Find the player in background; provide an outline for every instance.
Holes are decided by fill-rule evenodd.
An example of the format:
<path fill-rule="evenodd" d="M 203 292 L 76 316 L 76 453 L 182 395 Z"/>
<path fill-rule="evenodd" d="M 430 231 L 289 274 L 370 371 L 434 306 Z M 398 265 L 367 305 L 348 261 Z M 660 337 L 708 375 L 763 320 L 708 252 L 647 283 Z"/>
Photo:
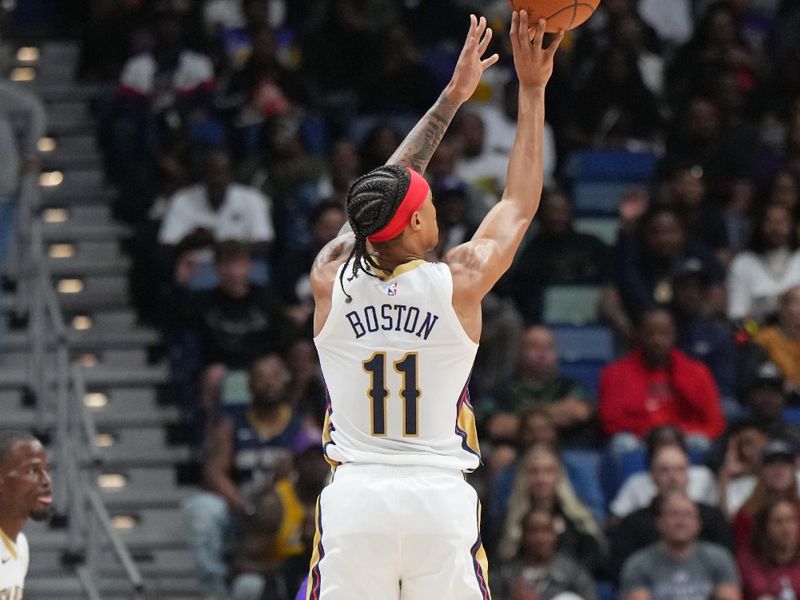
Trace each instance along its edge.
<path fill-rule="evenodd" d="M 52 498 L 51 481 L 45 449 L 37 438 L 27 433 L 14 430 L 0 430 L 0 600 L 22 600 L 24 583 L 29 563 L 29 550 L 27 540 L 22 531 L 29 518 L 39 521 L 48 519 Z"/>
<path fill-rule="evenodd" d="M 553 57 L 564 33 L 543 49 L 545 22 L 541 19 L 531 33 L 526 12 L 513 12 L 510 36 L 520 88 L 518 125 L 509 163 L 506 190 L 470 241 L 449 251 L 441 264 L 425 260 L 438 241 L 436 214 L 429 188 L 422 175 L 458 108 L 472 96 L 485 69 L 497 61 L 496 55 L 483 59 L 492 34 L 485 21 L 472 16 L 469 33 L 450 84 L 385 165 L 355 180 L 347 196 L 348 219 L 353 231 L 332 241 L 319 253 L 310 278 L 315 299 L 314 332 L 329 396 L 324 442 L 325 457 L 336 466 L 332 483 L 320 495 L 317 510 L 317 532 L 308 585 L 307 598 L 327 600 L 378 599 L 427 600 L 489 598 L 486 562 L 479 535 L 480 508 L 476 492 L 463 478 L 480 464 L 474 420 L 466 389 L 481 332 L 481 301 L 509 266 L 538 207 L 542 189 L 542 146 L 545 86 L 553 71 Z"/>

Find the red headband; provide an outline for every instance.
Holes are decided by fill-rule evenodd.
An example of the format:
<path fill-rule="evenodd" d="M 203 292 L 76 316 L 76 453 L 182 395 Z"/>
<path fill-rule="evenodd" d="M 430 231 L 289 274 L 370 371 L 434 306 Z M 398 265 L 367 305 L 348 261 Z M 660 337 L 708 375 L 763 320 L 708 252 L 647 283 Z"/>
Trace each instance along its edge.
<path fill-rule="evenodd" d="M 371 242 L 384 242 L 392 239 L 401 233 L 409 224 L 412 214 L 419 209 L 427 197 L 430 191 L 430 187 L 426 180 L 417 172 L 407 167 L 410 177 L 410 182 L 409 187 L 403 199 L 389 223 L 383 228 L 367 238 Z"/>

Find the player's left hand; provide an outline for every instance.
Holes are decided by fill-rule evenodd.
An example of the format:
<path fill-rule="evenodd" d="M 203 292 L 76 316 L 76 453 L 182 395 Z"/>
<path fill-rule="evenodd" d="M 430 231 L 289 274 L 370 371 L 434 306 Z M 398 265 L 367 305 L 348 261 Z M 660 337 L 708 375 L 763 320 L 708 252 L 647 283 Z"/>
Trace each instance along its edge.
<path fill-rule="evenodd" d="M 470 99 L 476 89 L 484 71 L 494 64 L 499 60 L 499 54 L 494 54 L 484 59 L 484 55 L 492 38 L 492 29 L 488 27 L 485 17 L 478 18 L 474 15 L 470 15 L 470 28 L 463 48 L 460 55 L 451 80 L 446 91 L 452 100 L 463 103 Z"/>

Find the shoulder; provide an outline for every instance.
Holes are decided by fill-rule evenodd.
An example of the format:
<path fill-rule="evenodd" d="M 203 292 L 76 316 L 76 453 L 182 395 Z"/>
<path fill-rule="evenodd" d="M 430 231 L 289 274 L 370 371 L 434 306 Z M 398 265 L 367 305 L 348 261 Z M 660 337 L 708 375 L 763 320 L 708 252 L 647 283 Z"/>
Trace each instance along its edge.
<path fill-rule="evenodd" d="M 723 565 L 727 566 L 732 565 L 735 563 L 733 556 L 729 550 L 721 545 L 705 541 L 697 541 L 697 553 L 705 560 L 711 561 L 715 566 Z"/>
<path fill-rule="evenodd" d="M 731 271 L 738 271 L 744 273 L 745 270 L 750 268 L 755 264 L 760 264 L 760 259 L 756 254 L 749 250 L 747 251 L 743 251 L 737 254 L 732 261 L 730 267 Z"/>
<path fill-rule="evenodd" d="M 254 187 L 236 183 L 230 185 L 229 195 L 232 201 L 236 202 L 245 203 L 249 205 L 266 203 L 268 199 L 264 194 Z"/>
<path fill-rule="evenodd" d="M 623 569 L 625 571 L 649 570 L 651 566 L 661 561 L 660 552 L 658 542 L 647 546 L 635 552 L 625 561 Z"/>
<path fill-rule="evenodd" d="M 171 206 L 181 206 L 190 205 L 199 202 L 203 199 L 203 189 L 201 184 L 197 184 L 185 187 L 184 187 L 176 191 L 172 196 L 170 202 Z"/>

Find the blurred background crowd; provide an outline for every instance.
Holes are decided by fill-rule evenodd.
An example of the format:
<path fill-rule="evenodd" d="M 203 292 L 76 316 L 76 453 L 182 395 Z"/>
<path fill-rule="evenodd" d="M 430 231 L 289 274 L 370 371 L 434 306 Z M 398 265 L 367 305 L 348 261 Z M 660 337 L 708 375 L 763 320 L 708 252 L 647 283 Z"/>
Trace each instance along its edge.
<path fill-rule="evenodd" d="M 515 264 L 484 304 L 484 335 L 470 386 L 481 438 L 483 465 L 470 479 L 483 501 L 483 539 L 492 567 L 490 584 L 497 600 L 550 600 L 558 596 L 682 599 L 795 599 L 800 590 L 800 504 L 797 469 L 800 441 L 800 5 L 797 0 L 605 0 L 590 21 L 564 39 L 546 95 L 545 190 L 539 212 Z M 384 163 L 449 80 L 472 12 L 486 15 L 496 32 L 491 49 L 502 56 L 453 123 L 427 170 L 441 230 L 439 254 L 468 239 L 502 191 L 515 128 L 517 89 L 506 31 L 510 14 L 506 0 L 98 0 L 58 3 L 64 29 L 83 36 L 78 78 L 103 84 L 93 103 L 108 180 L 118 187 L 115 216 L 135 228 L 128 250 L 132 258 L 131 289 L 140 319 L 161 328 L 174 384 L 207 490 L 184 505 L 200 579 L 213 597 L 291 599 L 305 574 L 312 548 L 314 502 L 329 472 L 319 449 L 326 399 L 311 337 L 309 269 L 316 253 L 344 225 L 346 189 L 356 176 Z"/>

